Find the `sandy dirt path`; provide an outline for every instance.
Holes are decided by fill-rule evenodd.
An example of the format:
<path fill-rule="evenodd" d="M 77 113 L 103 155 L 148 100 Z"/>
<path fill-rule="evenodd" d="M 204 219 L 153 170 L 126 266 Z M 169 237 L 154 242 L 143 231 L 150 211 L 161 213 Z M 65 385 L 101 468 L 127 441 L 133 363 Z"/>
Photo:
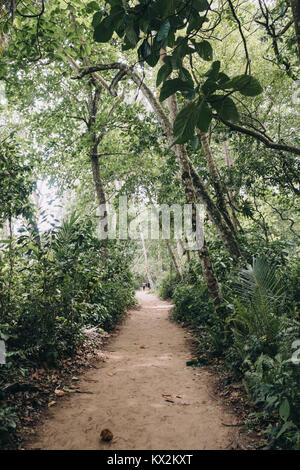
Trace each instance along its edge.
<path fill-rule="evenodd" d="M 87 394 L 72 394 L 70 398 L 63 398 L 58 404 L 47 412 L 44 422 L 37 428 L 37 436 L 29 447 L 44 449 L 93 449 L 128 450 L 137 449 L 164 450 L 226 449 L 230 445 L 232 428 L 223 426 L 221 422 L 234 423 L 236 418 L 212 396 L 211 388 L 214 378 L 209 371 L 197 368 L 186 367 L 186 361 L 192 358 L 186 332 L 167 318 L 171 305 L 148 293 L 138 292 L 137 296 L 140 303 L 140 308 L 132 310 L 121 327 L 119 334 L 110 341 L 106 348 L 108 357 L 107 361 L 99 364 L 99 368 L 84 373 L 79 381 L 80 389 L 91 392 Z M 108 428 L 114 433 L 114 440 L 108 444 L 99 440 L 100 433 L 103 428 Z M 167 401 L 162 394 L 173 395 L 174 403 Z"/>

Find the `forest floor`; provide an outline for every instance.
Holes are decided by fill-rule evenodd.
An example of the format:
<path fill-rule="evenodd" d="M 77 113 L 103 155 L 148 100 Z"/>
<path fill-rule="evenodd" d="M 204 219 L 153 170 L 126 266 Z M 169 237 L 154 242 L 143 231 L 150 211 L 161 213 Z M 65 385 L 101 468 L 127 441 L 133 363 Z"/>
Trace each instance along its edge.
<path fill-rule="evenodd" d="M 106 358 L 104 362 L 99 361 L 99 367 L 82 374 L 78 383 L 81 392 L 60 398 L 56 406 L 47 411 L 41 424 L 37 426 L 35 434 L 26 445 L 26 449 L 107 449 L 112 450 L 153 449 L 158 450 L 231 449 L 236 448 L 236 439 L 237 427 L 228 425 L 236 425 L 239 417 L 214 394 L 217 379 L 214 373 L 206 368 L 187 367 L 185 363 L 191 359 L 192 341 L 188 332 L 169 320 L 169 311 L 172 305 L 147 292 L 138 292 L 139 307 L 130 310 L 117 335 L 110 339 L 105 348 Z M 103 429 L 109 429 L 113 434 L 113 439 L 109 442 L 105 442 L 100 439 L 100 434 Z"/>

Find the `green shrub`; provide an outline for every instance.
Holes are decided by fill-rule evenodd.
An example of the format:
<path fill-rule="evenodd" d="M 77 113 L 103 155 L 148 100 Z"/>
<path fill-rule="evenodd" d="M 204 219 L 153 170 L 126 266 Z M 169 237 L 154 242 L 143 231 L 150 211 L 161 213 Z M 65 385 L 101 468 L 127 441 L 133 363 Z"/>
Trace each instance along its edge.
<path fill-rule="evenodd" d="M 14 430 L 15 430 L 17 423 L 17 417 L 15 411 L 10 407 L 2 407 L 0 403 L 0 446 L 7 443 L 9 439 L 10 432 Z"/>
<path fill-rule="evenodd" d="M 202 282 L 195 285 L 179 285 L 175 288 L 173 296 L 174 306 L 174 311 L 173 315 L 175 320 L 180 321 L 193 326 L 197 326 L 206 323 L 210 315 L 212 315 L 214 310 L 212 302 L 211 302 L 207 288 Z"/>
<path fill-rule="evenodd" d="M 163 278 L 159 287 L 159 296 L 164 300 L 172 299 L 173 297 L 176 286 L 180 283 L 180 279 L 178 275 L 169 273 Z"/>
<path fill-rule="evenodd" d="M 261 406 L 260 414 L 265 418 L 269 419 L 273 417 L 273 423 L 269 424 L 266 433 L 268 438 L 275 442 L 275 446 L 282 448 L 292 448 L 300 450 L 300 376 L 299 365 L 294 365 L 289 358 L 285 359 L 279 354 L 272 358 L 262 354 L 254 364 L 250 364 L 250 370 L 246 372 L 244 381 L 246 388 L 253 398 L 255 403 Z"/>

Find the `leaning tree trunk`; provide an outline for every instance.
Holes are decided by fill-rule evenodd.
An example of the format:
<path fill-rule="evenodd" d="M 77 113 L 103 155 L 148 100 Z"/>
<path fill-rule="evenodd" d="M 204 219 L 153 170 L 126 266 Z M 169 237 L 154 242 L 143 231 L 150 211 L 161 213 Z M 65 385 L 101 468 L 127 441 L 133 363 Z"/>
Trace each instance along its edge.
<path fill-rule="evenodd" d="M 173 251 L 172 247 L 169 241 L 169 240 L 165 239 L 166 243 L 169 253 L 174 265 L 176 271 L 180 279 L 182 280 L 183 278 L 181 269 L 177 262 L 177 260 L 174 252 Z"/>
<path fill-rule="evenodd" d="M 236 231 L 234 225 L 231 220 L 227 207 L 225 195 L 225 189 L 220 177 L 219 172 L 214 159 L 212 153 L 210 145 L 207 134 L 203 132 L 199 132 L 203 151 L 204 155 L 206 159 L 207 165 L 211 179 L 212 184 L 215 191 L 217 202 L 218 207 L 223 216 L 223 217 L 232 233 L 235 235 Z"/>
<path fill-rule="evenodd" d="M 198 248 L 198 252 L 201 264 L 203 276 L 211 298 L 216 308 L 220 306 L 223 301 L 221 291 L 211 263 L 209 252 L 204 239 L 203 241 L 203 246 Z M 192 205 L 192 223 L 194 231 L 196 231 L 197 219 L 197 213 L 195 193 L 194 187 L 189 165 L 185 156 L 186 151 L 184 145 L 175 145 L 175 151 L 180 163 L 181 175 L 187 201 Z M 167 101 L 169 110 L 171 123 L 173 124 L 178 112 L 177 100 L 175 95 L 172 95 Z"/>

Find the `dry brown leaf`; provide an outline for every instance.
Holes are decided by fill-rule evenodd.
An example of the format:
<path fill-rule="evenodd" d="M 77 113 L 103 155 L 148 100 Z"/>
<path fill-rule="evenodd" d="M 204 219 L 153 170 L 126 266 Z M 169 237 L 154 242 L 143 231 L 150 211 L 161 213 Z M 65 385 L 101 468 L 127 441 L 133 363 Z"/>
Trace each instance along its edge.
<path fill-rule="evenodd" d="M 56 403 L 56 401 L 52 401 L 48 403 L 48 406 L 49 408 L 55 405 Z"/>
<path fill-rule="evenodd" d="M 106 442 L 108 442 L 112 440 L 113 438 L 113 433 L 108 429 L 103 429 L 100 434 L 101 441 L 102 440 Z"/>
<path fill-rule="evenodd" d="M 56 389 L 54 393 L 58 396 L 61 397 L 66 395 L 67 393 L 62 390 Z"/>

